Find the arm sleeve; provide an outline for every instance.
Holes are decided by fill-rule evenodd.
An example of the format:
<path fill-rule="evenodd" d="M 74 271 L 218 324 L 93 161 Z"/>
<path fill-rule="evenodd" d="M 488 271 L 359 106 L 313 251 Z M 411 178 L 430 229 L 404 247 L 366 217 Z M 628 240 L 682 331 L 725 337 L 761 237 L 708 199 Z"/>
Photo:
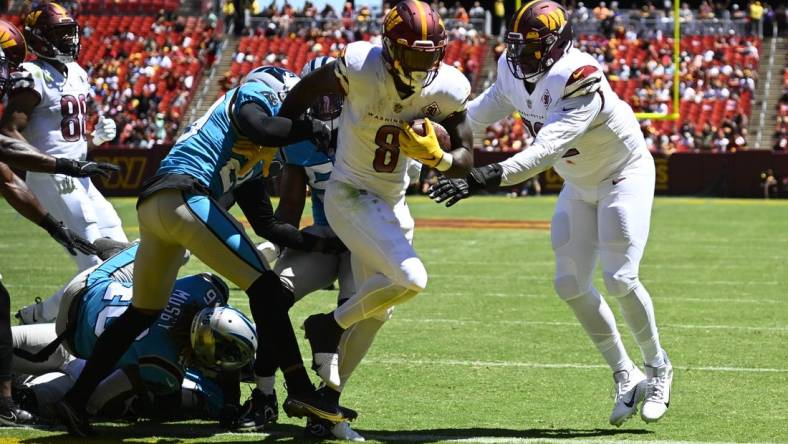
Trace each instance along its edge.
<path fill-rule="evenodd" d="M 487 126 L 500 120 L 511 114 L 515 109 L 502 90 L 499 81 L 497 81 L 480 95 L 468 103 L 467 108 L 467 116 L 473 130 L 474 134 L 483 134 L 486 130 Z"/>
<path fill-rule="evenodd" d="M 503 171 L 501 186 L 507 186 L 517 184 L 522 182 L 553 165 L 570 147 L 572 142 L 579 136 L 584 133 L 601 110 L 603 103 L 601 98 L 597 93 L 576 98 L 561 101 L 549 116 L 545 124 L 539 132 L 532 146 L 518 153 L 512 157 L 500 163 Z"/>
<path fill-rule="evenodd" d="M 297 227 L 283 222 L 275 218 L 272 205 L 266 190 L 264 181 L 261 177 L 246 182 L 234 191 L 234 197 L 256 234 L 282 247 L 287 247 L 307 251 L 312 250 L 318 238 L 313 235 L 300 231 Z"/>
<path fill-rule="evenodd" d="M 241 133 L 258 145 L 275 147 L 287 145 L 310 138 L 313 133 L 313 123 L 310 119 L 302 120 L 293 120 L 282 117 L 271 116 L 266 108 L 257 102 L 245 102 L 235 112 L 235 120 Z"/>

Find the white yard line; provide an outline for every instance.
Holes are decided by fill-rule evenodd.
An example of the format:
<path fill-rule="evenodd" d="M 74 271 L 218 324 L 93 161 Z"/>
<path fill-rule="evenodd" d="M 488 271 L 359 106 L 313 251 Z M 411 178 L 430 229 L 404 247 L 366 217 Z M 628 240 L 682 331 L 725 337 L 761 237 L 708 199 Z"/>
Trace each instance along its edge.
<path fill-rule="evenodd" d="M 490 325 L 494 324 L 513 325 L 523 326 L 528 325 L 553 326 L 578 326 L 577 322 L 553 321 L 506 320 L 490 320 L 484 321 L 480 320 L 460 319 L 430 318 L 394 318 L 398 321 L 407 322 L 434 324 L 443 323 L 447 324 L 470 325 L 476 325 L 481 324 Z M 734 330 L 757 331 L 788 331 L 788 327 L 748 326 L 726 325 L 686 324 L 677 324 L 667 323 L 659 325 L 662 327 L 682 329 L 693 329 L 702 330 L 706 329 L 715 330 Z"/>
<path fill-rule="evenodd" d="M 365 364 L 378 365 L 403 365 L 426 366 L 456 366 L 479 367 L 518 368 L 551 369 L 581 369 L 585 370 L 608 369 L 607 365 L 597 364 L 557 363 L 546 363 L 511 361 L 487 361 L 444 359 L 428 359 L 371 358 L 363 360 Z M 685 371 L 723 372 L 742 373 L 788 373 L 788 368 L 731 367 L 727 366 L 680 366 L 676 365 L 675 369 Z"/>

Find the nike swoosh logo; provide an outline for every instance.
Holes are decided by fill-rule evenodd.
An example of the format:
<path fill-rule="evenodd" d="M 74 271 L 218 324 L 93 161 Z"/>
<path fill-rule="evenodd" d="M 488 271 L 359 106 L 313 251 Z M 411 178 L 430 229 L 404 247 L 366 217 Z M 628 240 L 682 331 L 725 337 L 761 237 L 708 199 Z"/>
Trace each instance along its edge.
<path fill-rule="evenodd" d="M 616 185 L 622 181 L 626 179 L 626 177 L 620 177 L 622 178 L 613 179 L 612 182 L 613 185 Z"/>
<path fill-rule="evenodd" d="M 572 78 L 576 79 L 580 78 L 580 77 L 583 73 L 583 71 L 579 71 L 572 74 Z"/>
<path fill-rule="evenodd" d="M 635 401 L 638 388 L 638 386 L 635 386 L 635 387 L 632 391 L 631 399 L 627 403 L 625 400 L 624 404 L 626 407 L 631 408 L 635 405 L 634 404 Z"/>
<path fill-rule="evenodd" d="M 564 112 L 571 111 L 577 108 L 562 108 L 562 109 Z"/>

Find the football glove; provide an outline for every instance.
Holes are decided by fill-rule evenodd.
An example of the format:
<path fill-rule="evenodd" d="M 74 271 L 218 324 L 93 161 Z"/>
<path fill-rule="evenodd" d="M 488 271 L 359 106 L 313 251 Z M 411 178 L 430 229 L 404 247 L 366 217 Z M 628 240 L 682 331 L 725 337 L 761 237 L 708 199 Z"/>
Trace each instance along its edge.
<path fill-rule="evenodd" d="M 400 151 L 409 157 L 418 161 L 432 168 L 436 167 L 445 154 L 441 148 L 432 124 L 429 119 L 424 119 L 425 136 L 418 135 L 408 123 L 405 123 L 403 129 L 403 137 L 399 138 L 400 147 Z"/>
<path fill-rule="evenodd" d="M 116 135 L 116 124 L 113 119 L 100 116 L 95 128 L 91 135 L 93 144 L 97 146 L 115 139 Z"/>
<path fill-rule="evenodd" d="M 120 171 L 120 167 L 110 163 L 86 161 L 80 161 L 64 158 L 57 158 L 54 172 L 57 174 L 62 174 L 74 177 L 86 177 L 101 176 L 108 179 L 112 173 Z"/>
<path fill-rule="evenodd" d="M 312 135 L 310 139 L 315 145 L 318 151 L 328 154 L 331 148 L 332 131 L 326 123 L 317 119 L 311 119 L 313 127 L 312 131 Z"/>
<path fill-rule="evenodd" d="M 71 255 L 76 256 L 78 251 L 86 255 L 93 255 L 97 254 L 97 250 L 95 246 L 64 226 L 62 222 L 56 220 L 51 214 L 47 214 L 39 224 L 43 228 L 59 243 L 64 246 Z"/>
<path fill-rule="evenodd" d="M 255 167 L 258 162 L 263 162 L 263 176 L 268 177 L 272 163 L 278 151 L 278 147 L 267 147 L 250 143 L 248 144 L 238 144 L 233 148 L 233 152 L 239 154 L 247 159 L 246 163 L 242 166 L 238 172 L 238 176 L 241 177 L 245 176 Z"/>
<path fill-rule="evenodd" d="M 500 186 L 502 175 L 502 169 L 499 163 L 494 164 L 472 169 L 469 175 L 464 179 L 453 179 L 441 176 L 435 184 L 431 186 L 427 195 L 437 203 L 446 202 L 446 207 L 451 207 L 459 201 L 477 193 L 480 190 L 485 190 L 489 192 L 495 192 Z"/>

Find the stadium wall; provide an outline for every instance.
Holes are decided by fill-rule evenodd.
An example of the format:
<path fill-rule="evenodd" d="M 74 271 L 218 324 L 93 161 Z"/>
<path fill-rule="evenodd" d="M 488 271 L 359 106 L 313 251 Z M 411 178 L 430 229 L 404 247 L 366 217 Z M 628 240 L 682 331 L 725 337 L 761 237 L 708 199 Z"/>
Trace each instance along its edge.
<path fill-rule="evenodd" d="M 788 176 L 788 153 L 758 150 L 732 153 L 676 153 L 668 157 L 660 156 L 655 157 L 657 194 L 670 195 L 700 195 L 730 197 L 763 197 L 760 174 L 768 169 L 772 169 L 778 177 Z M 121 167 L 121 172 L 108 179 L 99 179 L 96 184 L 106 196 L 136 196 L 145 180 L 154 174 L 160 162 L 170 149 L 169 145 L 158 145 L 150 149 L 106 148 L 90 151 L 89 159 L 115 163 Z M 561 190 L 562 180 L 552 169 L 540 175 L 543 193 L 556 193 Z M 492 152 L 476 152 L 475 159 L 477 165 L 485 165 L 504 160 L 512 153 Z"/>

